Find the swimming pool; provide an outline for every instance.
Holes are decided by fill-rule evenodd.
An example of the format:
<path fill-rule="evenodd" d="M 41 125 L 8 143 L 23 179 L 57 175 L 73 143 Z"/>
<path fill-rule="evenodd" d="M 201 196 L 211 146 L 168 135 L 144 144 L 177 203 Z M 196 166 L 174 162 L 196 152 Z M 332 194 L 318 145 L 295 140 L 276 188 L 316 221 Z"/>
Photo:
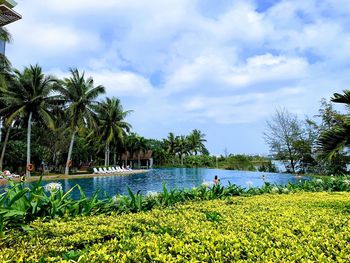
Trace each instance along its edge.
<path fill-rule="evenodd" d="M 111 196 L 118 194 L 126 194 L 128 185 L 133 192 L 139 191 L 143 194 L 150 192 L 157 192 L 162 190 L 162 183 L 164 182 L 169 190 L 176 188 L 180 189 L 196 187 L 200 186 L 204 182 L 212 182 L 216 174 L 219 178 L 222 185 L 228 185 L 229 182 L 244 187 L 250 187 L 248 186 L 258 187 L 262 186 L 266 182 L 275 183 L 279 185 L 284 185 L 290 182 L 295 183 L 299 180 L 309 180 L 309 177 L 297 178 L 290 174 L 268 173 L 243 171 L 225 170 L 198 168 L 171 168 L 167 169 L 153 169 L 144 173 L 125 176 L 118 176 L 98 177 L 82 179 L 70 179 L 54 181 L 61 183 L 64 191 L 68 191 L 73 185 L 79 184 L 84 190 L 87 196 L 91 196 L 95 191 L 99 190 Z M 73 197 L 78 195 L 78 191 L 74 191 Z M 50 183 L 52 181 L 44 181 L 42 184 Z M 263 174 L 266 179 L 263 179 Z"/>

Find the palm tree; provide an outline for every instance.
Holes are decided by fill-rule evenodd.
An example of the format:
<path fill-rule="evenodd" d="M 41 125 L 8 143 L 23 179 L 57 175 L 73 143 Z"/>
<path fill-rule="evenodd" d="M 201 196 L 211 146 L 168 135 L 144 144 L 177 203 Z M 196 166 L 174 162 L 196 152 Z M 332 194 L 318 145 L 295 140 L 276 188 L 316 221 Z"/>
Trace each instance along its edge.
<path fill-rule="evenodd" d="M 136 147 L 135 149 L 138 154 L 138 165 L 140 169 L 141 164 L 141 160 L 140 159 L 141 153 L 146 153 L 147 150 L 149 150 L 148 142 L 147 139 L 141 136 L 138 136 L 136 142 Z"/>
<path fill-rule="evenodd" d="M 92 77 L 85 79 L 85 72 L 81 73 L 76 69 L 70 69 L 71 77 L 65 78 L 62 84 L 56 86 L 56 90 L 60 93 L 61 99 L 67 102 L 66 111 L 67 117 L 69 121 L 69 125 L 72 133 L 71 138 L 67 159 L 65 170 L 65 174 L 68 175 L 74 141 L 76 135 L 78 131 L 85 128 L 86 126 L 91 125 L 96 127 L 96 115 L 94 110 L 98 104 L 96 100 L 98 96 L 105 93 L 105 88 L 100 85 L 95 87 Z"/>
<path fill-rule="evenodd" d="M 200 131 L 201 130 L 194 129 L 188 137 L 187 137 L 190 149 L 193 153 L 194 152 L 196 156 L 198 152 L 203 152 L 203 151 L 205 148 L 204 142 L 206 142 L 205 136 L 207 136 Z"/>
<path fill-rule="evenodd" d="M 187 138 L 187 137 L 182 135 L 180 136 L 176 136 L 175 140 L 175 144 L 176 154 L 177 152 L 180 158 L 181 165 L 183 165 L 184 156 L 190 152 L 190 149 Z"/>
<path fill-rule="evenodd" d="M 137 134 L 133 132 L 134 133 L 130 133 L 126 140 L 125 146 L 126 152 L 126 157 L 128 157 L 128 151 L 130 156 L 130 161 L 134 160 L 133 159 L 134 154 L 135 152 L 136 154 L 138 145 L 137 147 L 138 136 Z M 126 159 L 126 165 L 127 163 L 128 159 L 127 161 Z"/>
<path fill-rule="evenodd" d="M 0 72 L 3 73 L 4 71 L 5 70 L 10 68 L 11 66 L 10 62 L 9 61 L 4 54 L 0 54 Z M 6 43 L 11 42 L 12 40 L 12 38 L 10 34 L 5 28 L 1 27 L 0 28 L 0 40 Z"/>
<path fill-rule="evenodd" d="M 176 156 L 176 139 L 175 135 L 171 132 L 167 135 L 169 136 L 165 139 L 164 138 L 164 142 L 167 152 L 173 156 L 173 165 L 175 164 Z"/>
<path fill-rule="evenodd" d="M 124 121 L 125 117 L 132 111 L 124 111 L 122 106 L 120 100 L 116 98 L 105 98 L 107 99 L 98 105 L 96 112 L 98 117 L 97 132 L 100 138 L 105 144 L 105 165 L 108 166 L 110 158 L 110 145 L 112 142 L 119 143 L 123 145 L 127 133 L 130 132 L 131 126 L 130 124 Z"/>
<path fill-rule="evenodd" d="M 11 80 L 12 75 L 11 74 L 11 65 L 9 61 L 5 56 L 4 54 L 0 54 L 0 90 L 7 89 L 8 81 Z M 5 42 L 10 42 L 11 40 L 11 36 L 8 31 L 4 28 L 0 28 L 0 40 Z M 0 115 L 0 141 L 1 143 L 2 136 L 3 116 Z M 4 102 L 0 102 L 0 109 L 5 107 L 5 106 Z M 7 147 L 5 143 L 3 151 Z M 0 170 L 2 169 L 2 165 L 1 164 Z M 6 137 L 7 133 L 5 136 Z"/>
<path fill-rule="evenodd" d="M 25 118 L 27 122 L 27 167 L 30 163 L 31 157 L 30 155 L 31 151 L 31 127 L 33 118 L 43 121 L 48 127 L 53 128 L 54 124 L 53 120 L 49 111 L 49 106 L 57 103 L 57 96 L 52 96 L 53 84 L 56 83 L 56 79 L 51 76 L 45 76 L 40 66 L 36 65 L 34 66 L 27 67 L 21 72 L 15 69 L 14 74 L 14 81 L 13 85 L 9 85 L 7 89 L 2 90 L 0 97 L 0 101 L 5 102 L 5 107 L 0 110 L 0 115 L 6 116 L 6 124 L 9 125 L 16 119 L 21 118 Z M 27 169 L 25 175 L 30 176 L 30 171 Z"/>
<path fill-rule="evenodd" d="M 330 160 L 336 157 L 339 152 L 346 148 L 350 146 L 350 117 L 346 117 L 341 121 L 337 123 L 331 127 L 327 130 L 321 133 L 320 137 L 318 138 L 317 143 L 320 148 L 320 152 L 323 157 Z M 344 94 L 335 93 L 331 100 L 332 102 L 345 104 L 348 107 L 350 107 L 350 90 L 343 90 Z"/>

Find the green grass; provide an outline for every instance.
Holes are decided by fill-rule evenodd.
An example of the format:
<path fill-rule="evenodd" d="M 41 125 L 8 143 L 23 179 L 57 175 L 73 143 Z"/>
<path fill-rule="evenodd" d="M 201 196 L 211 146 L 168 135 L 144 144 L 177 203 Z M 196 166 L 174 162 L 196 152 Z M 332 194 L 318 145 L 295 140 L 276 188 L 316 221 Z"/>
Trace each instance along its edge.
<path fill-rule="evenodd" d="M 200 201 L 191 201 L 166 208 L 157 208 L 146 212 L 89 216 L 80 216 L 73 218 L 66 217 L 45 222 L 37 221 L 30 224 L 32 231 L 24 232 L 14 228 L 0 243 L 0 262 L 41 262 L 59 261 L 80 262 L 239 262 L 308 262 L 350 262 L 350 193 L 333 192 L 309 193 L 300 192 L 286 195 L 274 194 L 267 194 L 249 197 L 229 197 L 222 200 Z"/>

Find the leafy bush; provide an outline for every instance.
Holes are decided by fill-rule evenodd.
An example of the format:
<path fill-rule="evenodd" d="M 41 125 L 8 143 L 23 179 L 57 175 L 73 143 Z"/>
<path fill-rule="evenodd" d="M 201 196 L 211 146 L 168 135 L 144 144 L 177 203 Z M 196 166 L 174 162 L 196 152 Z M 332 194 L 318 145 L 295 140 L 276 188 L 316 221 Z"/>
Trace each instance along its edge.
<path fill-rule="evenodd" d="M 107 262 L 252 262 L 348 262 L 350 253 L 349 238 L 350 224 L 349 219 L 350 193 L 322 193 L 297 193 L 290 195 L 265 195 L 246 198 L 240 197 L 230 197 L 223 200 L 192 202 L 140 213 L 118 215 L 113 212 L 110 216 L 102 215 L 59 219 L 55 219 L 48 222 L 36 221 L 29 225 L 33 229 L 29 234 L 13 229 L 6 239 L 0 240 L 0 262 Z"/>
<path fill-rule="evenodd" d="M 10 182 L 10 186 L 4 193 L 0 194 L 0 235 L 13 228 L 21 228 L 28 231 L 27 224 L 38 218 L 46 220 L 55 218 L 68 216 L 87 215 L 108 214 L 115 213 L 133 213 L 147 211 L 159 207 L 169 207 L 179 203 L 195 200 L 207 200 L 222 199 L 234 196 L 248 196 L 259 195 L 268 193 L 275 194 L 285 194 L 302 191 L 314 192 L 327 191 L 331 192 L 340 191 L 350 191 L 350 180 L 347 176 L 346 177 L 318 179 L 307 181 L 300 181 L 296 184 L 290 184 L 283 186 L 266 183 L 260 188 L 249 187 L 248 189 L 232 184 L 225 187 L 220 185 L 214 185 L 210 186 L 205 184 L 193 189 L 176 189 L 168 190 L 164 183 L 162 192 L 144 196 L 139 193 L 141 192 L 133 193 L 128 187 L 128 195 L 111 197 L 107 196 L 103 199 L 98 199 L 99 193 L 97 192 L 91 197 L 87 197 L 82 189 L 78 184 L 65 193 L 62 190 L 56 183 L 49 187 L 42 187 L 40 181 L 32 186 L 26 186 L 22 183 L 18 183 Z M 77 199 L 72 199 L 71 192 L 76 188 L 80 191 L 80 197 Z"/>

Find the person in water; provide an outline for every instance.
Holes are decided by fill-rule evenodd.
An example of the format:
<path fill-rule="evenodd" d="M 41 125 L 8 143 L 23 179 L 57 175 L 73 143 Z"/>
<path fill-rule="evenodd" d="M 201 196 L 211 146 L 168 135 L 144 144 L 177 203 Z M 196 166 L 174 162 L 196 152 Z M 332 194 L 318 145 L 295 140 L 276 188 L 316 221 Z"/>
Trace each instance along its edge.
<path fill-rule="evenodd" d="M 220 182 L 220 178 L 219 180 L 217 175 L 216 174 L 213 181 L 215 185 L 219 184 Z"/>

